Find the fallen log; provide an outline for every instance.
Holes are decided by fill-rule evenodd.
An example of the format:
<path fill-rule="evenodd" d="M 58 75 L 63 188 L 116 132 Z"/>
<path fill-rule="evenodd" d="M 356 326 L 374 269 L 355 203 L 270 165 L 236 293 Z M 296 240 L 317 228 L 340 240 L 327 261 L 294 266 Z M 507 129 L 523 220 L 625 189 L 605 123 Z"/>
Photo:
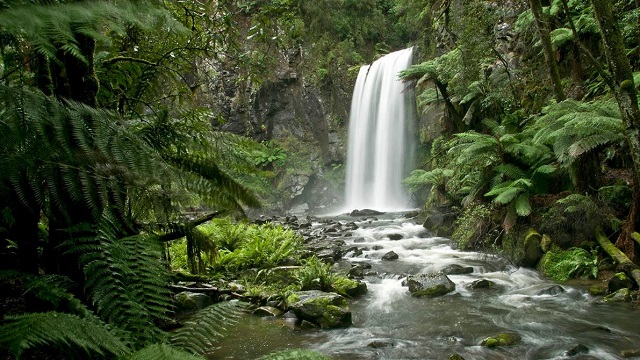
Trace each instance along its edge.
<path fill-rule="evenodd" d="M 639 245 L 640 245 L 640 233 L 636 232 L 634 232 L 631 234 L 631 238 Z"/>
<path fill-rule="evenodd" d="M 595 232 L 595 236 L 597 241 L 605 252 L 618 263 L 622 270 L 629 274 L 634 280 L 639 287 L 640 285 L 640 268 L 634 263 L 619 249 L 609 240 L 602 229 L 598 227 Z"/>

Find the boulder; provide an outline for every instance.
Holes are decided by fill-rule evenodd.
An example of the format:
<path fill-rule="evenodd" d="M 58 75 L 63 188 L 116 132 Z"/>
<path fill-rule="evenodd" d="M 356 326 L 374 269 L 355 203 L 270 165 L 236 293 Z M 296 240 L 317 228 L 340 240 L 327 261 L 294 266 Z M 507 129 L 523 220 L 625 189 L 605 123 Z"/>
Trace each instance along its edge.
<path fill-rule="evenodd" d="M 519 335 L 512 333 L 501 333 L 496 336 L 486 338 L 481 342 L 481 346 L 486 346 L 484 347 L 492 348 L 502 346 L 510 346 L 515 344 L 521 340 L 521 338 Z"/>
<path fill-rule="evenodd" d="M 176 302 L 176 307 L 179 311 L 188 312 L 199 310 L 213 304 L 213 301 L 211 297 L 205 294 L 201 293 L 189 292 L 186 291 L 176 294 L 175 298 Z"/>
<path fill-rule="evenodd" d="M 404 238 L 405 237 L 401 234 L 393 233 L 395 234 L 390 234 L 386 236 L 391 240 L 395 241 L 400 240 Z"/>
<path fill-rule="evenodd" d="M 275 307 L 269 306 L 262 306 L 253 311 L 253 314 L 260 317 L 276 317 L 281 316 L 283 315 L 283 311 Z"/>
<path fill-rule="evenodd" d="M 324 329 L 347 327 L 352 324 L 352 315 L 350 309 L 348 308 L 346 299 L 340 295 L 335 293 L 329 293 L 315 290 L 297 292 L 287 298 L 287 304 L 290 310 L 294 312 L 299 319 L 317 324 Z"/>
<path fill-rule="evenodd" d="M 608 289 L 610 293 L 614 293 L 621 289 L 631 289 L 635 283 L 623 272 L 618 272 L 611 277 L 608 282 Z"/>
<path fill-rule="evenodd" d="M 468 274 L 473 273 L 474 270 L 473 267 L 468 266 L 466 267 L 459 265 L 455 264 L 451 264 L 451 265 L 446 266 L 440 271 L 446 275 L 451 275 Z"/>
<path fill-rule="evenodd" d="M 542 251 L 541 246 L 542 236 L 533 229 L 528 229 L 524 231 L 513 231 L 504 236 L 502 247 L 505 255 L 514 265 L 532 268 L 536 266 L 542 255 Z"/>
<path fill-rule="evenodd" d="M 537 292 L 537 295 L 555 295 L 566 292 L 565 291 L 565 290 L 562 286 L 558 285 L 553 285 L 553 286 L 543 289 Z"/>
<path fill-rule="evenodd" d="M 415 297 L 420 297 L 424 296 L 431 297 L 435 297 L 444 295 L 455 290 L 455 285 L 444 273 L 436 273 L 432 274 L 422 274 L 409 276 L 406 281 L 410 293 Z"/>
<path fill-rule="evenodd" d="M 479 279 L 471 283 L 470 287 L 473 289 L 487 289 L 495 287 L 495 282 L 485 279 Z"/>
<path fill-rule="evenodd" d="M 353 217 L 366 216 L 373 216 L 385 214 L 382 212 L 370 209 L 366 209 L 358 210 L 357 209 L 352 211 L 349 215 Z"/>
<path fill-rule="evenodd" d="M 611 294 L 605 297 L 604 297 L 603 301 L 611 303 L 616 302 L 630 302 L 631 300 L 631 294 L 630 290 L 626 288 L 622 288 Z"/>
<path fill-rule="evenodd" d="M 391 251 L 382 256 L 381 260 L 388 261 L 395 260 L 399 258 L 399 257 L 395 252 Z"/>
<path fill-rule="evenodd" d="M 573 347 L 567 351 L 565 352 L 565 356 L 571 357 L 575 356 L 579 354 L 585 354 L 589 352 L 589 350 L 585 345 L 581 344 L 578 344 Z"/>

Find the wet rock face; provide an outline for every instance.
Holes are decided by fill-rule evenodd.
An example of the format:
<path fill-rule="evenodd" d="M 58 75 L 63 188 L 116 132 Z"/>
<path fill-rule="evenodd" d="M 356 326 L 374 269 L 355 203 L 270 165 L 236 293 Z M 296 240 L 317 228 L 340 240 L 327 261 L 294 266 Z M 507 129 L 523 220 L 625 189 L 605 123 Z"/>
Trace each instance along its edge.
<path fill-rule="evenodd" d="M 408 277 L 406 282 L 410 293 L 415 297 L 436 297 L 444 295 L 455 290 L 455 285 L 444 273 L 437 273 L 433 274 L 427 274 L 413 275 Z"/>
<path fill-rule="evenodd" d="M 459 265 L 455 264 L 450 265 L 446 266 L 440 271 L 443 273 L 447 275 L 452 275 L 469 274 L 474 272 L 474 271 L 473 267 L 467 266 L 466 267 Z"/>
<path fill-rule="evenodd" d="M 623 272 L 620 272 L 615 274 L 609 279 L 608 284 L 608 289 L 610 293 L 614 293 L 621 289 L 631 289 L 634 285 L 633 281 Z"/>
<path fill-rule="evenodd" d="M 290 310 L 294 312 L 298 319 L 317 324 L 324 329 L 347 327 L 352 324 L 352 315 L 350 309 L 348 308 L 346 299 L 340 295 L 335 293 L 329 293 L 316 290 L 304 291 L 295 293 L 287 299 L 287 303 Z"/>

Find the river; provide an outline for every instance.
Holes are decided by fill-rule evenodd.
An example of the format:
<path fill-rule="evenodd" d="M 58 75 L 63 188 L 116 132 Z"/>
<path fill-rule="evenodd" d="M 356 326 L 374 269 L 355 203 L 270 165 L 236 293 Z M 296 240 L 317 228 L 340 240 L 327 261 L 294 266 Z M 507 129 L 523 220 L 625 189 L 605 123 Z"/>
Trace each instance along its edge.
<path fill-rule="evenodd" d="M 621 350 L 640 349 L 640 310 L 627 304 L 604 304 L 588 294 L 586 287 L 579 283 L 561 284 L 565 291 L 554 295 L 539 295 L 543 291 L 557 284 L 540 276 L 535 270 L 515 267 L 501 257 L 478 252 L 455 250 L 450 239 L 430 236 L 423 227 L 397 213 L 384 215 L 375 220 L 356 221 L 359 227 L 347 241 L 368 249 L 355 258 L 344 259 L 349 262 L 368 262 L 377 274 L 364 277 L 369 290 L 364 296 L 349 301 L 353 316 L 353 325 L 349 328 L 325 331 L 295 329 L 287 319 L 268 319 L 247 315 L 211 355 L 211 359 L 254 359 L 273 351 L 294 348 L 305 348 L 319 351 L 337 359 L 448 359 L 454 352 L 468 359 L 620 359 Z M 439 298 L 416 298 L 411 296 L 402 281 L 406 275 L 435 272 L 451 264 L 474 267 L 472 274 L 448 276 L 456 285 L 455 291 Z M 479 345 L 483 339 L 503 332 L 517 333 L 522 339 L 516 345 L 491 349 Z M 480 279 L 493 281 L 497 285 L 490 289 L 471 289 L 471 283 Z M 566 353 L 581 343 L 589 351 L 571 357 Z M 391 261 L 381 261 L 381 256 L 390 251 L 397 252 L 399 259 Z M 388 234 L 401 234 L 404 238 L 394 241 L 389 239 Z M 338 219 L 345 222 L 354 219 L 343 217 Z"/>

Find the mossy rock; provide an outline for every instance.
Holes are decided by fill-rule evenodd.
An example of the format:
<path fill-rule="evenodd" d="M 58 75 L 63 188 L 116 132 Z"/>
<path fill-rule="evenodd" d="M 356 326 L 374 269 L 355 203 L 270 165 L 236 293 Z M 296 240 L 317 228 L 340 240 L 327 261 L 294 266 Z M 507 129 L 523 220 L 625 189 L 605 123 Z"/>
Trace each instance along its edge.
<path fill-rule="evenodd" d="M 608 289 L 610 293 L 614 293 L 621 289 L 630 289 L 634 286 L 634 282 L 623 272 L 618 272 L 611 277 L 608 282 Z"/>
<path fill-rule="evenodd" d="M 624 288 L 616 291 L 616 292 L 604 297 L 603 301 L 608 303 L 625 302 L 629 302 L 632 300 L 631 296 L 631 292 L 628 288 Z"/>
<path fill-rule="evenodd" d="M 492 348 L 503 346 L 509 346 L 513 345 L 517 343 L 521 340 L 520 336 L 514 333 L 501 333 L 496 336 L 486 338 L 481 342 L 481 346 Z"/>
<path fill-rule="evenodd" d="M 335 293 L 329 293 L 315 290 L 297 292 L 287 298 L 287 304 L 290 310 L 292 310 L 299 319 L 319 324 L 324 329 L 326 329 L 351 326 L 352 320 L 351 310 L 348 308 L 346 299 L 340 295 Z"/>
<path fill-rule="evenodd" d="M 503 251 L 506 257 L 510 259 L 515 265 L 532 268 L 536 266 L 542 255 L 541 242 L 543 237 L 535 230 L 531 228 L 527 229 L 514 230 L 504 236 L 502 243 Z"/>
<path fill-rule="evenodd" d="M 608 291 L 606 286 L 600 285 L 593 285 L 588 288 L 588 290 L 589 294 L 593 296 L 602 296 L 606 295 Z"/>
<path fill-rule="evenodd" d="M 421 274 L 407 277 L 407 285 L 410 292 L 414 297 L 435 297 L 444 295 L 455 290 L 455 284 L 445 275 L 441 273 L 436 273 L 432 274 Z"/>
<path fill-rule="evenodd" d="M 310 350 L 302 349 L 294 349 L 288 350 L 280 351 L 263 356 L 258 360 L 330 360 L 330 358 L 325 355 L 321 353 Z"/>

